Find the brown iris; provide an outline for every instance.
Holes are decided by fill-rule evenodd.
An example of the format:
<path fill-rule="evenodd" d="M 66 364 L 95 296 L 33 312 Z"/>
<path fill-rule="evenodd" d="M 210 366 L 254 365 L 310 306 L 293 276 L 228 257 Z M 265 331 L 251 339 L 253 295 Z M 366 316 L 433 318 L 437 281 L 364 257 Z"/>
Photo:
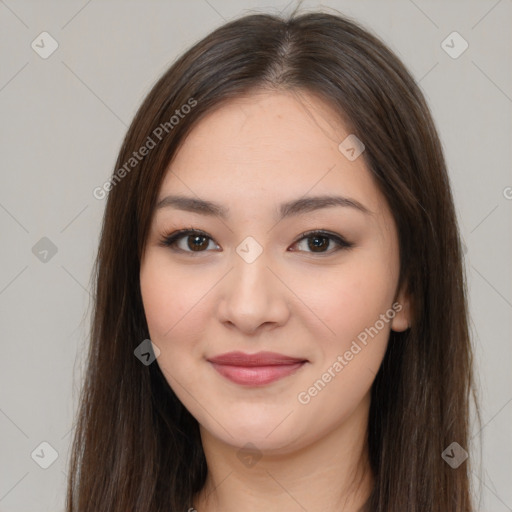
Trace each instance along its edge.
<path fill-rule="evenodd" d="M 310 236 L 312 237 L 308 237 L 308 248 L 312 250 L 312 252 L 322 252 L 322 248 L 323 249 L 329 246 L 329 241 L 328 237 L 322 236 Z M 316 242 L 321 241 L 320 244 Z"/>
<path fill-rule="evenodd" d="M 208 237 L 201 235 L 189 235 L 187 238 L 187 244 L 189 248 L 193 251 L 197 252 L 207 248 L 209 243 L 209 241 Z M 192 238 L 193 242 L 191 244 L 190 241 Z"/>

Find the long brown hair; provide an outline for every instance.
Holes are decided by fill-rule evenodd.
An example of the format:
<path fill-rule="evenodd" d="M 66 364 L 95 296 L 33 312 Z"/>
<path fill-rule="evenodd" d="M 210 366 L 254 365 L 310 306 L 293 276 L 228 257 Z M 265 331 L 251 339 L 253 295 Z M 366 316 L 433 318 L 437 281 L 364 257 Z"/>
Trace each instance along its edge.
<path fill-rule="evenodd" d="M 94 274 L 94 308 L 87 365 L 71 455 L 66 512 L 129 512 L 186 511 L 205 482 L 207 467 L 196 421 L 176 397 L 156 363 L 145 366 L 133 353 L 138 345 L 149 336 L 139 285 L 140 263 L 158 192 L 167 168 L 182 141 L 204 115 L 234 97 L 260 89 L 306 91 L 320 96 L 347 122 L 351 132 L 365 143 L 363 158 L 392 211 L 399 235 L 400 265 L 399 287 L 405 284 L 412 298 L 412 327 L 403 333 L 391 332 L 387 352 L 373 385 L 368 431 L 369 456 L 375 481 L 365 510 L 384 512 L 471 512 L 470 459 L 453 469 L 440 455 L 454 441 L 469 452 L 469 399 L 477 402 L 473 377 L 464 268 L 454 205 L 442 149 L 429 109 L 419 88 L 398 58 L 375 36 L 345 16 L 318 12 L 299 14 L 295 12 L 285 19 L 267 14 L 247 15 L 221 26 L 182 55 L 156 83 L 140 107 L 126 135 L 110 182 L 95 193 L 96 197 L 109 190 Z"/>

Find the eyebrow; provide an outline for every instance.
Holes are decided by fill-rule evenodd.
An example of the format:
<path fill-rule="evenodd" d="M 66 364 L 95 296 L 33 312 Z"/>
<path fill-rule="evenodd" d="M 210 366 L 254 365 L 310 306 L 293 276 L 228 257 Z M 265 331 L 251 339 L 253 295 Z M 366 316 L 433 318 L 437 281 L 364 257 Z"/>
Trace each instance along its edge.
<path fill-rule="evenodd" d="M 354 199 L 341 196 L 331 195 L 304 197 L 281 204 L 279 208 L 279 219 L 281 220 L 287 217 L 299 215 L 330 207 L 347 207 L 355 209 L 367 215 L 373 215 L 373 212 L 358 201 Z M 217 203 L 201 199 L 186 196 L 176 195 L 170 195 L 165 197 L 157 203 L 156 210 L 169 207 L 209 216 L 216 216 L 226 220 L 229 214 L 229 209 Z"/>

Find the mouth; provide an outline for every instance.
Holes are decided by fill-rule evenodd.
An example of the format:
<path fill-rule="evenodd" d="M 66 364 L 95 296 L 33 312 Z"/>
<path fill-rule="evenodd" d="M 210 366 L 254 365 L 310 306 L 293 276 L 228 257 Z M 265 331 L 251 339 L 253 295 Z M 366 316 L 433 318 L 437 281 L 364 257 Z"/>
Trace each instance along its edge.
<path fill-rule="evenodd" d="M 261 352 L 253 354 L 248 354 L 241 352 L 231 352 L 207 359 L 216 371 L 225 378 L 239 385 L 252 386 L 260 386 L 272 383 L 294 373 L 307 363 L 308 361 L 302 358 L 291 357 L 281 354 L 270 352 Z"/>

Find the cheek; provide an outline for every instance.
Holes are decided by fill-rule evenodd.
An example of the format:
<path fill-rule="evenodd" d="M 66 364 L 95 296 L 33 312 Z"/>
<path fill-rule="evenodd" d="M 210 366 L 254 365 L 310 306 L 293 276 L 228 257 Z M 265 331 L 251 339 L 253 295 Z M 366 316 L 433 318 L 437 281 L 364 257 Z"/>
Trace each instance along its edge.
<path fill-rule="evenodd" d="M 395 277 L 388 267 L 377 261 L 366 261 L 362 258 L 329 274 L 329 280 L 322 279 L 324 285 L 318 286 L 318 281 L 307 284 L 309 300 L 318 316 L 329 329 L 325 331 L 328 339 L 335 339 L 342 343 L 352 339 L 365 329 L 371 326 L 378 320 L 380 315 L 386 312 L 392 303 L 395 284 Z"/>
<path fill-rule="evenodd" d="M 141 268 L 140 279 L 141 293 L 147 322 L 151 338 L 156 344 L 166 344 L 173 339 L 190 339 L 190 333 L 189 329 L 195 325 L 190 319 L 193 315 L 201 314 L 201 298 L 205 292 L 199 285 L 200 280 L 182 269 L 177 269 L 174 265 L 170 265 L 166 257 L 156 252 L 148 255 Z M 184 328 L 188 329 L 185 334 Z"/>
<path fill-rule="evenodd" d="M 312 416 L 318 423 L 327 425 L 346 417 L 353 411 L 368 392 L 383 360 L 388 342 L 391 323 L 394 313 L 391 308 L 395 283 L 395 277 L 386 263 L 361 259 L 356 263 L 348 265 L 331 274 L 328 286 L 323 287 L 324 293 L 316 293 L 316 304 L 314 309 L 330 330 L 328 334 L 317 338 L 316 363 L 302 383 L 302 394 L 297 396 L 299 403 L 311 405 Z"/>
<path fill-rule="evenodd" d="M 202 338 L 201 327 L 202 323 L 197 317 L 206 314 L 202 309 L 201 297 L 206 293 L 199 285 L 200 281 L 170 264 L 166 257 L 155 252 L 149 254 L 141 268 L 140 279 L 141 293 L 151 341 L 161 350 L 157 363 L 168 382 L 180 399 L 186 401 L 186 396 L 181 396 L 180 390 L 182 385 L 190 386 L 189 378 L 197 374 L 196 370 L 197 360 L 200 356 L 200 345 L 198 341 Z"/>
<path fill-rule="evenodd" d="M 380 366 L 386 351 L 392 322 L 395 312 L 392 308 L 398 269 L 395 261 L 391 258 L 377 257 L 377 250 L 365 258 L 361 258 L 340 286 L 343 291 L 341 301 L 344 312 L 338 314 L 338 320 L 335 324 L 335 328 L 338 333 L 337 355 L 343 355 L 343 367 L 345 392 L 358 394 L 358 390 L 369 388 Z"/>

